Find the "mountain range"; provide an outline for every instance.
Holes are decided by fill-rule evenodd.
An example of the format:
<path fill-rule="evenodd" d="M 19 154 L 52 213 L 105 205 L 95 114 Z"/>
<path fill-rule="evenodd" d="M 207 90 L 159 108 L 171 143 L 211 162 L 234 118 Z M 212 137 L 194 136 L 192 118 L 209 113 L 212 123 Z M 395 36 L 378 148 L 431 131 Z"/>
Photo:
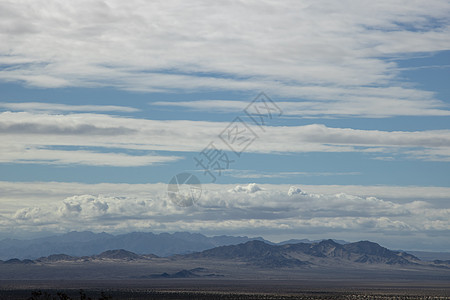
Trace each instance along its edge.
<path fill-rule="evenodd" d="M 399 252 L 390 250 L 370 241 L 363 241 L 341 245 L 330 239 L 315 243 L 303 243 L 276 245 L 270 245 L 260 241 L 251 241 L 243 244 L 228 246 L 223 246 L 197 253 L 186 255 L 187 257 L 198 258 L 209 258 L 230 259 L 237 258 L 252 263 L 264 266 L 273 267 L 302 266 L 300 265 L 316 264 L 320 261 L 328 260 L 339 261 L 343 261 L 355 263 L 384 264 L 392 265 L 397 264 L 401 265 L 418 263 L 421 260 L 412 255 L 405 252 Z"/>
<path fill-rule="evenodd" d="M 161 257 L 151 253 L 140 254 L 124 249 L 107 250 L 100 253 L 87 256 L 76 256 L 65 254 L 54 254 L 34 259 L 10 259 L 0 262 L 0 280 L 63 280 L 94 280 L 109 280 L 113 279 L 128 280 L 141 280 L 190 278 L 235 280 L 274 279 L 299 279 L 336 280 L 344 278 L 348 280 L 414 280 L 418 281 L 429 280 L 450 281 L 450 262 L 437 260 L 433 262 L 423 261 L 408 252 L 390 250 L 376 243 L 368 241 L 340 244 L 333 240 L 323 240 L 319 242 L 284 244 L 274 244 L 259 240 L 251 240 L 240 244 L 220 246 L 197 252 Z"/>
<path fill-rule="evenodd" d="M 273 245 L 262 241 L 254 240 L 236 245 L 221 246 L 199 252 L 183 255 L 179 254 L 170 257 L 170 261 L 195 260 L 237 260 L 252 265 L 275 268 L 284 267 L 293 267 L 319 264 L 328 261 L 348 263 L 371 264 L 402 265 L 418 264 L 422 261 L 413 255 L 403 252 L 390 250 L 370 241 L 361 241 L 353 243 L 340 244 L 330 239 L 319 242 Z M 138 254 L 122 249 L 108 250 L 96 255 L 78 257 L 65 254 L 55 254 L 33 260 L 27 259 L 22 260 L 15 258 L 2 262 L 6 264 L 26 264 L 76 261 L 80 262 L 97 261 L 110 261 L 114 260 L 127 261 L 152 260 L 161 258 L 153 254 Z M 448 261 L 436 261 L 437 264 L 447 265 Z"/>
<path fill-rule="evenodd" d="M 181 232 L 156 234 L 149 232 L 135 232 L 118 235 L 114 235 L 106 233 L 94 233 L 89 231 L 79 232 L 74 231 L 65 234 L 27 240 L 5 239 L 0 241 L 0 260 L 6 261 L 11 259 L 32 260 L 43 257 L 49 257 L 49 259 L 59 259 L 59 252 L 68 257 L 96 257 L 101 254 L 105 255 L 114 249 L 121 249 L 140 256 L 149 254 L 160 257 L 189 254 L 193 257 L 214 255 L 220 257 L 236 255 L 242 258 L 246 255 L 256 255 L 254 261 L 259 260 L 266 264 L 268 259 L 275 265 L 303 265 L 302 256 L 308 255 L 316 259 L 326 256 L 337 258 L 346 257 L 354 261 L 369 262 L 381 261 L 393 264 L 405 263 L 405 260 L 415 260 L 405 254 L 398 255 L 393 253 L 406 253 L 427 261 L 450 261 L 450 253 L 438 253 L 414 251 L 394 251 L 388 252 L 386 248 L 374 247 L 375 243 L 365 242 L 351 243 L 341 240 L 322 240 L 294 239 L 276 243 L 266 240 L 261 237 L 231 236 L 226 235 L 209 237 L 198 233 Z"/>
<path fill-rule="evenodd" d="M 181 254 L 190 253 L 225 245 L 229 245 L 243 243 L 252 240 L 264 240 L 261 238 L 255 238 L 228 236 L 220 236 L 208 237 L 198 233 L 178 232 L 172 234 L 168 233 L 155 234 L 150 232 L 136 232 L 118 235 L 114 235 L 106 233 L 94 233 L 89 231 L 81 232 L 74 231 L 65 234 L 27 240 L 7 239 L 0 241 L 0 259 L 4 260 L 13 258 L 26 259 L 35 259 L 39 257 L 51 255 L 57 253 L 63 253 L 72 256 L 88 256 L 97 254 L 112 249 L 123 249 L 140 254 L 146 254 L 151 253 L 160 256 L 169 256 L 175 254 Z"/>
<path fill-rule="evenodd" d="M 150 232 L 136 232 L 118 235 L 114 235 L 106 233 L 94 233 L 89 231 L 79 232 L 74 231 L 65 234 L 27 240 L 9 239 L 0 240 L 0 259 L 5 260 L 13 258 L 24 259 L 33 259 L 58 253 L 62 253 L 72 256 L 89 256 L 113 249 L 124 249 L 139 254 L 146 254 L 150 253 L 160 256 L 168 256 L 176 254 L 184 254 L 202 251 L 208 249 L 220 246 L 233 245 L 255 240 L 262 241 L 272 245 L 276 244 L 259 237 L 250 238 L 246 236 L 225 236 L 227 235 L 208 237 L 199 233 L 177 232 L 172 234 L 168 233 L 155 234 Z M 316 242 L 305 239 L 300 240 L 290 240 L 278 244 L 309 243 Z M 336 241 L 340 243 L 347 243 L 344 241 Z"/>

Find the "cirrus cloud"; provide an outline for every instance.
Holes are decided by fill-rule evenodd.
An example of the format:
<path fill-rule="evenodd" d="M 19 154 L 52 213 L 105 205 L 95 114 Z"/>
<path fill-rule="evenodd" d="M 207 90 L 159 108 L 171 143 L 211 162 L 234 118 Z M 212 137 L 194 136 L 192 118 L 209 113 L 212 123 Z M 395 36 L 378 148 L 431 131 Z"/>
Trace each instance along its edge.
<path fill-rule="evenodd" d="M 204 0 L 192 0 L 189 4 L 181 1 L 135 1 L 101 0 L 63 3 L 54 1 L 3 1 L 0 5 L 1 16 L 0 31 L 2 42 L 0 50 L 0 80 L 8 82 L 23 82 L 27 85 L 52 88 L 72 86 L 81 87 L 112 86 L 122 89 L 154 92 L 171 91 L 225 90 L 256 91 L 264 90 L 274 95 L 308 100 L 296 107 L 311 114 L 382 115 L 448 115 L 448 109 L 430 92 L 411 87 L 401 76 L 401 70 L 393 58 L 419 52 L 436 52 L 450 49 L 448 16 L 450 7 L 447 0 L 433 0 L 426 3 L 403 0 L 363 1 L 346 0 L 338 4 L 328 0 L 247 2 L 241 1 L 211 3 Z"/>
<path fill-rule="evenodd" d="M 0 135 L 4 139 L 0 149 L 0 162 L 56 164 L 79 164 L 103 166 L 140 166 L 171 162 L 181 159 L 178 155 L 159 155 L 157 151 L 184 152 L 197 152 L 202 150 L 212 141 L 218 141 L 215 146 L 224 150 L 229 150 L 228 145 L 218 140 L 218 134 L 226 128 L 229 123 L 221 122 L 172 120 L 157 120 L 139 119 L 101 114 L 57 114 L 22 112 L 2 112 L 0 116 Z M 264 135 L 271 138 L 256 139 L 245 151 L 256 153 L 293 153 L 316 152 L 362 152 L 374 155 L 375 159 L 381 154 L 399 154 L 406 158 L 436 161 L 450 161 L 450 130 L 398 131 L 364 130 L 328 127 L 320 123 L 301 126 L 264 126 Z M 126 150 L 141 151 L 136 154 L 127 153 Z M 256 133 L 261 129 L 253 125 L 253 129 Z M 101 147 L 103 151 L 94 150 Z"/>

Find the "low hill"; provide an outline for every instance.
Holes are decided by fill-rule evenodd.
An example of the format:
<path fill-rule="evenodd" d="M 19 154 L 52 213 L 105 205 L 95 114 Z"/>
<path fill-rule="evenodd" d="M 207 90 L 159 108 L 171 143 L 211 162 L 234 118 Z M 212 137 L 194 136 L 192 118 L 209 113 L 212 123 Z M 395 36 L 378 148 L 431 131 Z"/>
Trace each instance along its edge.
<path fill-rule="evenodd" d="M 100 254 L 93 257 L 95 259 L 110 259 L 129 260 L 133 260 L 140 259 L 144 258 L 142 256 L 132 252 L 123 249 L 120 249 L 116 250 L 110 250 L 103 252 Z"/>

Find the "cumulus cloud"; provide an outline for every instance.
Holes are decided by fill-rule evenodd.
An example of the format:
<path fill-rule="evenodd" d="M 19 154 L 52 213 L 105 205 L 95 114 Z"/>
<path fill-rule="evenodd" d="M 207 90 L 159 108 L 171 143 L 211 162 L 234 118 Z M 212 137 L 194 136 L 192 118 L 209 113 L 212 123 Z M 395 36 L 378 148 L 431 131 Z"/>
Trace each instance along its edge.
<path fill-rule="evenodd" d="M 291 196 L 299 194 L 301 195 L 305 195 L 307 194 L 303 192 L 300 188 L 293 186 L 291 186 L 288 191 L 288 196 Z"/>
<path fill-rule="evenodd" d="M 107 220 L 112 221 L 114 219 L 116 223 L 125 222 L 137 219 L 143 219 L 169 213 L 176 213 L 173 209 L 174 205 L 170 204 L 166 196 L 156 198 L 152 197 L 137 197 L 136 195 L 126 196 L 102 195 L 90 195 L 89 194 L 72 196 L 65 198 L 62 202 L 57 205 L 56 213 L 54 217 L 68 221 L 84 220 L 90 222 L 101 222 Z"/>
<path fill-rule="evenodd" d="M 18 220 L 28 220 L 38 218 L 41 212 L 41 209 L 36 207 L 32 207 L 34 208 L 25 208 L 17 210 L 13 217 L 13 219 Z"/>
<path fill-rule="evenodd" d="M 17 230 L 50 231 L 89 230 L 114 232 L 135 231 L 198 231 L 214 234 L 238 234 L 289 235 L 301 233 L 305 237 L 312 235 L 324 237 L 337 236 L 353 239 L 354 235 L 376 240 L 382 238 L 394 243 L 398 237 L 410 236 L 414 241 L 418 236 L 432 238 L 444 238 L 450 231 L 450 210 L 446 201 L 438 201 L 439 198 L 430 198 L 433 189 L 423 188 L 422 192 L 414 191 L 416 196 L 427 200 L 413 200 L 407 193 L 401 198 L 382 199 L 379 195 L 364 196 L 346 193 L 313 193 L 314 187 L 251 184 L 244 186 L 217 185 L 211 184 L 204 185 L 202 195 L 193 206 L 185 207 L 178 206 L 168 197 L 166 184 L 142 185 L 119 185 L 107 184 L 89 185 L 60 183 L 34 184 L 17 183 L 17 196 L 24 200 L 21 207 L 16 207 L 18 201 L 8 201 L 6 193 L 1 196 L 2 203 L 9 203 L 10 209 L 1 213 L 0 227 L 5 229 L 14 225 Z M 36 205 L 37 196 L 48 201 L 39 201 L 40 205 Z M 10 196 L 15 194 L 13 188 L 9 184 Z M 314 188 L 318 190 L 324 187 L 318 186 Z M 89 194 L 79 193 L 88 190 Z M 439 192 L 434 197 L 439 197 Z"/>
<path fill-rule="evenodd" d="M 77 216 L 83 215 L 89 217 L 96 217 L 104 215 L 107 213 L 109 208 L 108 201 L 114 200 L 116 199 L 106 199 L 101 196 L 97 197 L 90 195 L 82 195 L 80 196 L 75 196 L 68 198 L 63 201 L 63 205 L 59 209 L 59 213 L 64 217 L 68 217 Z"/>
<path fill-rule="evenodd" d="M 448 115 L 448 111 L 433 94 L 401 83 L 402 79 L 396 63 L 385 58 L 417 52 L 432 52 L 450 49 L 448 17 L 450 6 L 447 0 L 433 0 L 426 3 L 403 0 L 367 1 L 345 1 L 338 4 L 328 0 L 247 2 L 243 1 L 209 3 L 205 0 L 194 0 L 187 3 L 176 1 L 137 1 L 101 0 L 63 3 L 53 1 L 2 1 L 0 8 L 2 13 L 0 25 L 2 44 L 0 48 L 0 64 L 7 66 L 0 71 L 0 80 L 20 82 L 39 87 L 91 86 L 114 86 L 122 89 L 146 91 L 201 90 L 205 89 L 255 91 L 266 90 L 270 93 L 309 100 L 299 109 L 310 113 L 378 115 L 416 115 L 422 107 L 422 113 L 428 115 Z M 325 104 L 317 102 L 335 100 Z"/>
<path fill-rule="evenodd" d="M 233 192 L 238 193 L 242 193 L 242 192 L 251 194 L 256 192 L 261 191 L 261 189 L 258 185 L 254 183 L 251 183 L 246 186 L 237 185 L 237 186 L 230 190 Z"/>

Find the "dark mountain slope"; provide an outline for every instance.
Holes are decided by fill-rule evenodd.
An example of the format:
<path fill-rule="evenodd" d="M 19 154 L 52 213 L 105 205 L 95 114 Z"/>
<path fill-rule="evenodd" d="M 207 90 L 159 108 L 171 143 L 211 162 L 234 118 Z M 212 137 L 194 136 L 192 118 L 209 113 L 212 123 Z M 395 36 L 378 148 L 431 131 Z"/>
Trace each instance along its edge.
<path fill-rule="evenodd" d="M 284 250 L 293 253 L 301 253 L 316 257 L 329 258 L 335 258 L 348 261 L 362 263 L 400 264 L 411 264 L 420 261 L 417 257 L 404 252 L 398 252 L 390 250 L 379 245 L 379 244 L 367 241 L 363 241 L 342 245 L 337 243 L 332 240 L 325 240 L 318 243 L 308 244 L 299 243 L 301 244 L 286 245 Z"/>
<path fill-rule="evenodd" d="M 412 255 L 402 252 L 395 252 L 383 247 L 376 243 L 364 241 L 342 245 L 337 243 L 332 240 L 325 240 L 318 243 L 303 243 L 283 245 L 270 245 L 260 241 L 251 241 L 243 244 L 219 247 L 188 255 L 181 257 L 192 258 L 237 259 L 243 261 L 260 265 L 276 267 L 307 265 L 314 257 L 319 258 L 323 258 L 325 262 L 329 259 L 338 260 L 344 263 L 389 264 L 413 264 L 420 260 Z M 297 258 L 301 255 L 302 259 Z"/>
<path fill-rule="evenodd" d="M 116 250 L 109 250 L 102 253 L 93 257 L 93 258 L 98 259 L 113 259 L 128 260 L 132 260 L 141 259 L 144 257 L 142 256 L 137 254 L 123 249 L 120 249 Z"/>
<path fill-rule="evenodd" d="M 251 241 L 243 244 L 227 246 L 223 246 L 197 253 L 186 255 L 183 257 L 194 258 L 209 258 L 230 260 L 237 259 L 254 264 L 270 267 L 285 267 L 292 266 L 307 265 L 308 263 L 291 257 L 283 252 L 283 246 L 270 245 L 260 241 Z"/>

